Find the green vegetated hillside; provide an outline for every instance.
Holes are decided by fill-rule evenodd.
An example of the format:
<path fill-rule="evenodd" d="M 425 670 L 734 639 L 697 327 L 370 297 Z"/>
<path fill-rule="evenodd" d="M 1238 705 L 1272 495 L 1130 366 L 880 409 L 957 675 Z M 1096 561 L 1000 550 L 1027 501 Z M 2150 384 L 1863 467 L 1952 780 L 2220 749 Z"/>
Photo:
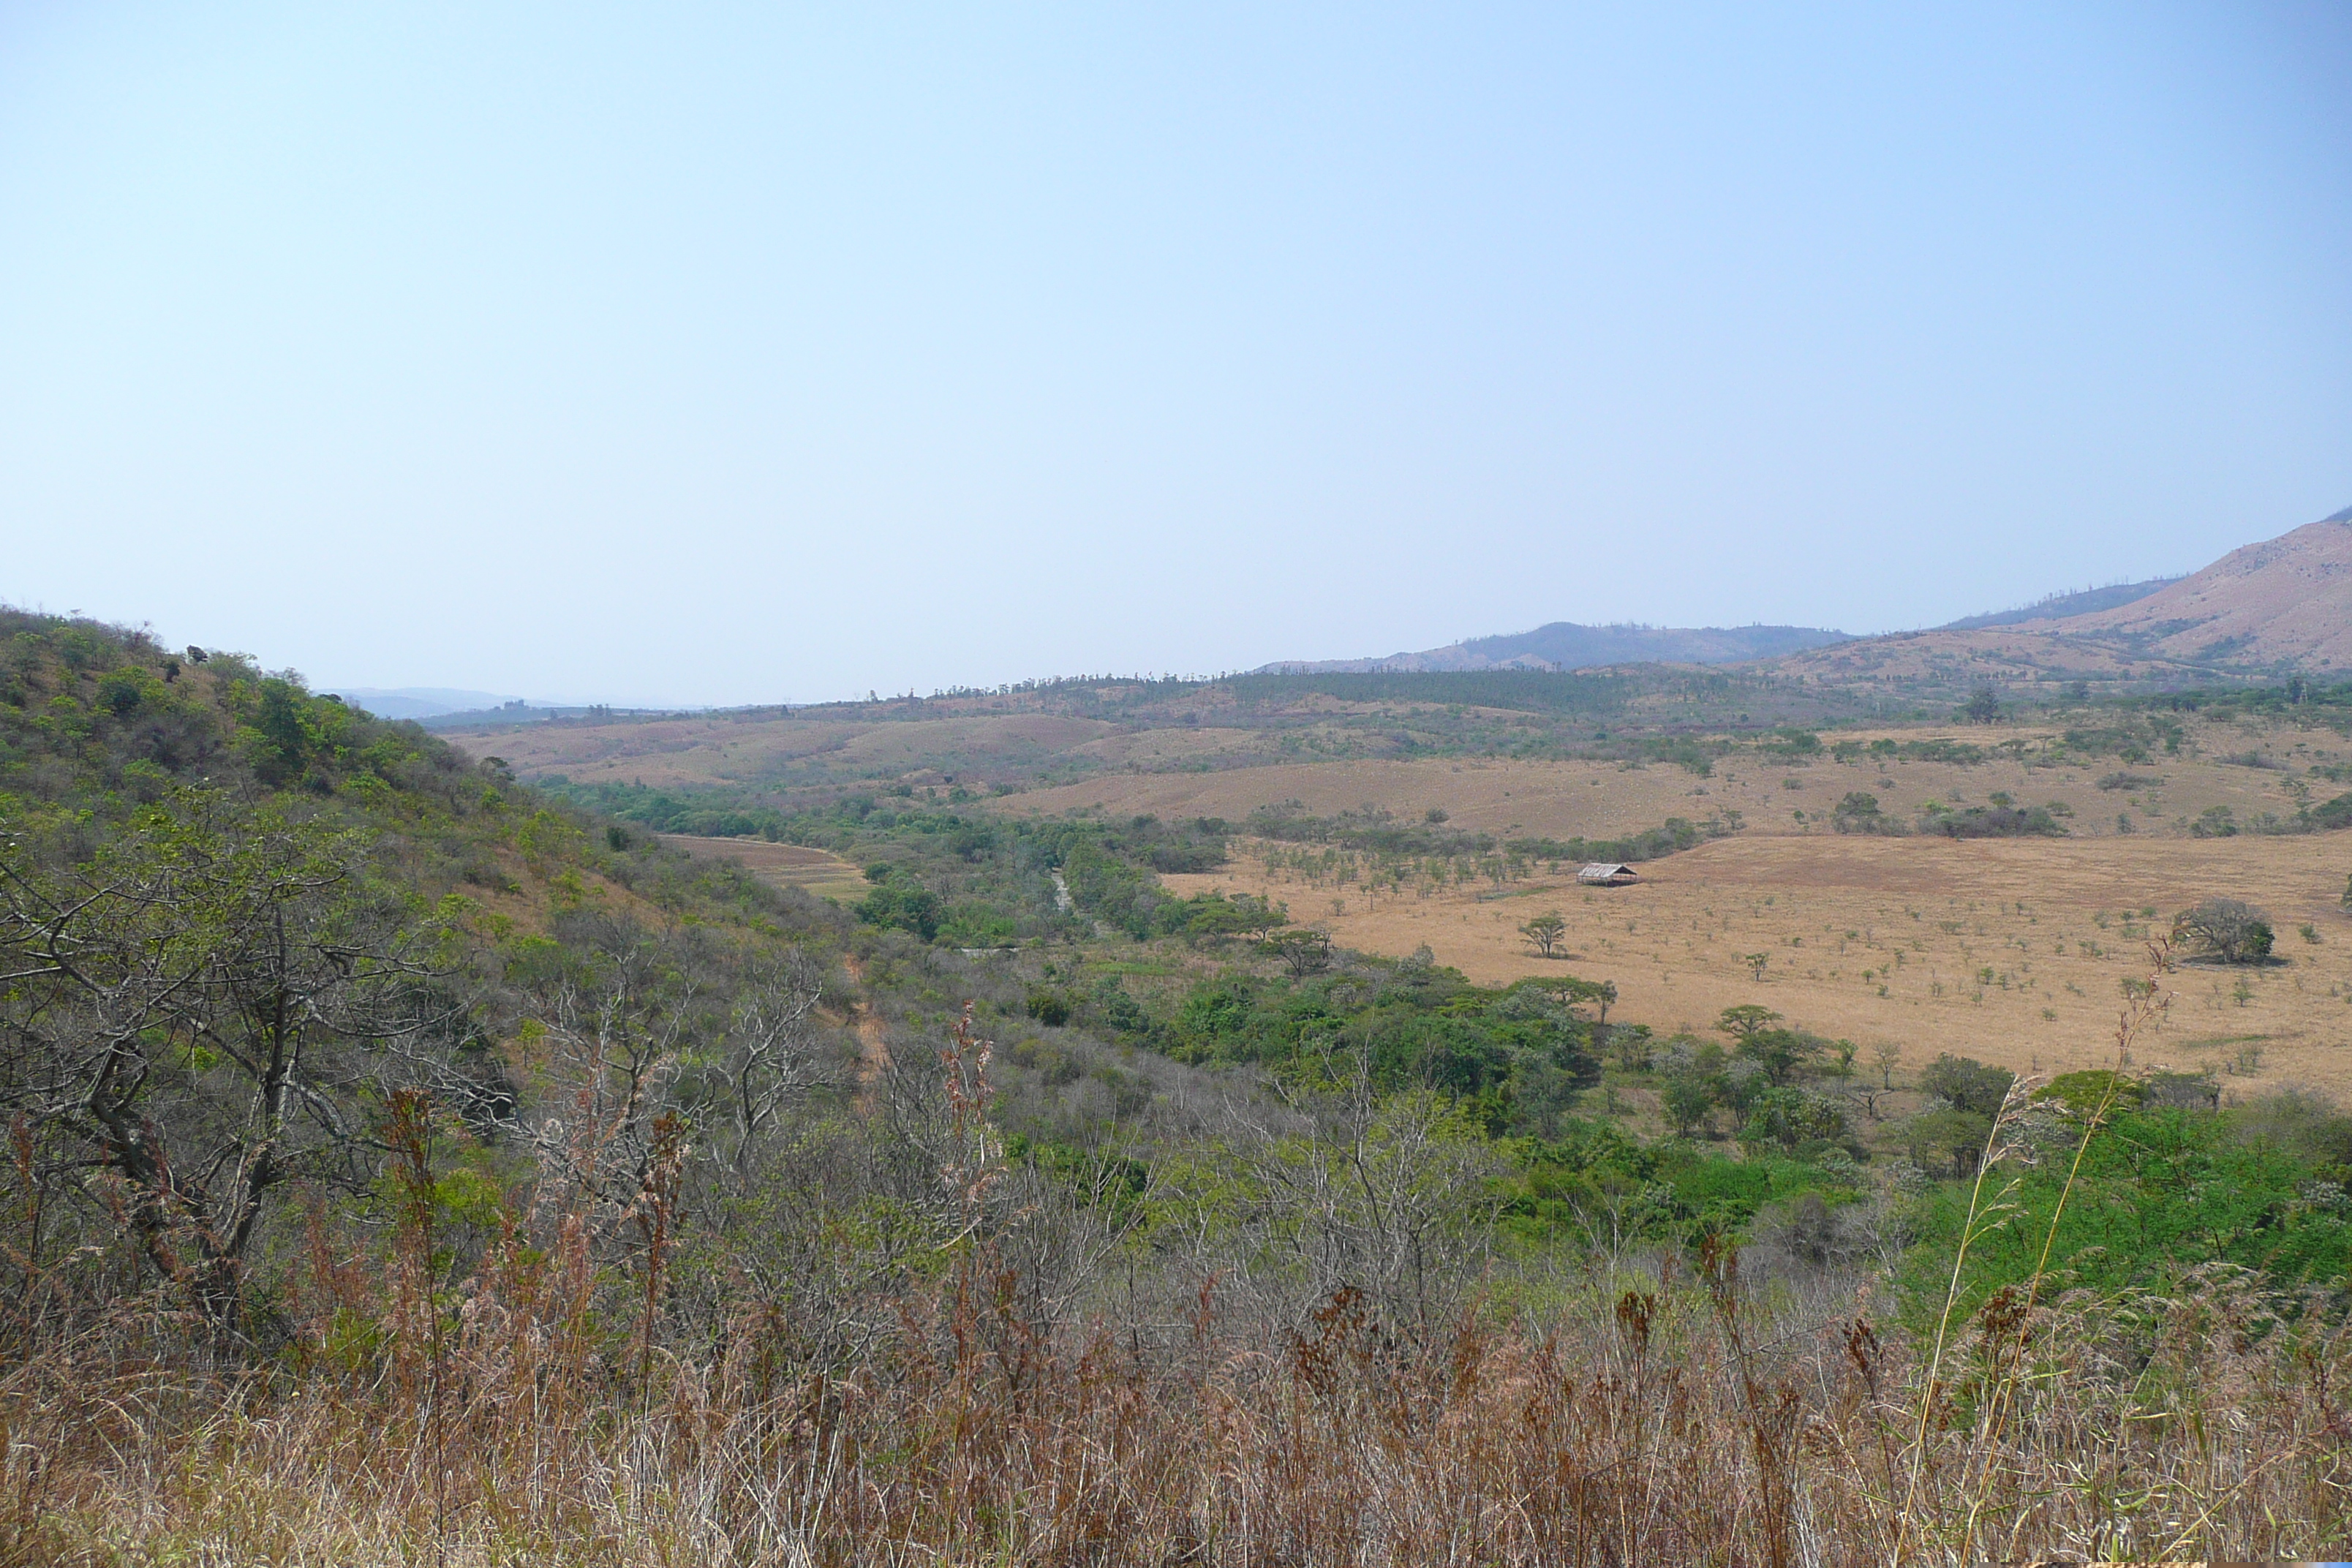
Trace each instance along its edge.
<path fill-rule="evenodd" d="M 1276 903 L 1164 892 L 1159 873 L 1215 868 L 1237 830 L 1420 868 L 1594 852 L 1364 818 L 1018 820 L 903 789 L 745 816 L 751 829 L 849 857 L 871 890 L 843 908 L 665 849 L 659 792 L 532 786 L 253 664 L 90 624 L 13 614 L 0 621 L 0 963 L 10 1155 L 0 1165 L 0 1408 L 13 1437 L 0 1532 L 16 1561 L 407 1560 L 450 1551 L 544 1561 L 866 1561 L 888 1551 L 948 1562 L 1427 1561 L 1463 1516 L 1491 1517 L 1479 1561 L 1782 1560 L 1801 1518 L 1819 1562 L 1874 1562 L 1920 1538 L 1958 1544 L 1989 1508 L 2036 1546 L 2147 1540 L 2276 1556 L 2347 1541 L 2338 1406 L 2352 1218 L 2352 1121 L 2304 1095 L 2227 1106 L 2203 1079 L 2112 1076 L 2037 1088 L 1958 1057 L 1907 1079 L 1759 1005 L 1731 1009 L 1704 1038 L 1654 1033 L 1597 973 L 1483 988 L 1429 961 L 1340 952 Z M 2220 1419 L 2250 1379 L 2266 1403 Z"/>

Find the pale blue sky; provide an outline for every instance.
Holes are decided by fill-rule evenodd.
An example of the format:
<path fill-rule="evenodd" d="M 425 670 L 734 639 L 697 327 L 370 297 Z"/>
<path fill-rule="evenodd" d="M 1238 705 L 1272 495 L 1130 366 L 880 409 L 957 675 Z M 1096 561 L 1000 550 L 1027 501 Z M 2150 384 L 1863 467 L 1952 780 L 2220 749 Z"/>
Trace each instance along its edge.
<path fill-rule="evenodd" d="M 350 685 L 446 685 L 642 702 L 792 700 L 1109 668 L 1192 671 L 1420 647 L 1559 619 L 1912 626 L 2089 583 L 2188 569 L 2352 500 L 2352 7 L 2266 5 L 907 7 L 135 5 L 0 4 L 0 599 L 132 621 Z"/>

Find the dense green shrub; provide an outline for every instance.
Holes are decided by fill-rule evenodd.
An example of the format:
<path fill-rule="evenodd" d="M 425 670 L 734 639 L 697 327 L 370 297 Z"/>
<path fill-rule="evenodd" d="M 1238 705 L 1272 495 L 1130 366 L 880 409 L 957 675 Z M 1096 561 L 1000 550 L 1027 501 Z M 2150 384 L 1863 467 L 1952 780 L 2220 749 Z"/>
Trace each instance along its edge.
<path fill-rule="evenodd" d="M 2018 1184 L 2000 1226 L 1980 1226 L 1969 1252 L 1958 1308 L 1964 1317 L 1995 1289 L 2030 1278 L 2047 1242 L 2058 1277 L 2043 1294 L 2080 1286 L 2107 1295 L 2131 1285 L 2164 1290 L 2203 1265 L 2224 1262 L 2252 1270 L 2278 1290 L 2320 1284 L 2340 1291 L 2352 1266 L 2352 1196 L 2345 1184 L 2352 1170 L 2325 1159 L 2327 1151 L 2352 1147 L 2352 1129 L 2336 1117 L 2298 1107 L 2271 1114 L 2174 1108 L 2127 1110 L 2091 1135 L 2079 1180 L 2058 1215 L 2071 1162 L 2065 1157 L 2002 1169 L 2001 1180 Z M 1923 1322 L 1938 1310 L 1969 1205 L 1969 1189 L 1956 1184 L 1927 1188 L 1911 1202 L 1909 1220 L 1918 1234 L 1900 1269 L 1910 1317 Z"/>

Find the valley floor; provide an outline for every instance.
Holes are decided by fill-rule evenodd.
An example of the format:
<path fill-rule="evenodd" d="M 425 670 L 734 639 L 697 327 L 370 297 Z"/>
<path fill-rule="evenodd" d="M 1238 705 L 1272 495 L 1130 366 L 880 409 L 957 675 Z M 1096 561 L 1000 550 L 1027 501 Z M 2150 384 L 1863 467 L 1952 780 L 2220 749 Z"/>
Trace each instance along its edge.
<path fill-rule="evenodd" d="M 2336 903 L 2346 875 L 2336 837 L 1979 840 L 1746 834 L 1643 866 L 1640 886 L 1592 890 L 1561 876 L 1501 885 L 1479 881 L 1425 895 L 1333 883 L 1267 868 L 1265 843 L 1248 844 L 1223 872 L 1162 879 L 1180 894 L 1213 889 L 1267 895 L 1349 947 L 1401 955 L 1421 946 L 1483 984 L 1563 970 L 1618 985 L 1616 1016 L 1657 1029 L 1704 1031 L 1725 1006 L 1760 1002 L 1808 1030 L 1856 1042 L 1862 1071 L 1881 1042 L 1896 1044 L 1911 1070 L 1947 1050 L 2021 1070 L 2062 1071 L 2109 1061 L 2124 984 L 2148 973 L 2147 935 L 2163 933 L 2174 911 L 2209 897 L 2240 898 L 2267 908 L 2278 926 L 2280 962 L 2261 970 L 2183 964 L 2166 984 L 2176 998 L 2168 1018 L 2137 1046 L 2136 1066 L 2210 1070 L 2239 1093 L 2293 1084 L 2352 1095 L 2352 923 Z M 1556 910 L 1570 922 L 1561 959 L 1539 959 L 1517 928 L 1538 913 Z M 1750 955 L 1767 955 L 1760 983 Z"/>

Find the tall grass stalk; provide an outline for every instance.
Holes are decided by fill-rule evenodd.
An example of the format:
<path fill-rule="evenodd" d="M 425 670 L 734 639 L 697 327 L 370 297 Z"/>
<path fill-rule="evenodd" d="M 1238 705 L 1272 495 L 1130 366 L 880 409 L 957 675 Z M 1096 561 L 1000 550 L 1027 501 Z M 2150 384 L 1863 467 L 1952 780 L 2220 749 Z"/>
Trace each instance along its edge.
<path fill-rule="evenodd" d="M 1914 1525 L 1927 1517 L 1921 1507 L 1921 1489 L 1930 1454 L 1929 1427 L 1936 1415 L 1953 1318 L 1961 1296 L 1966 1267 L 1976 1241 L 2003 1226 L 2015 1209 L 2019 1180 L 2011 1176 L 1989 1201 L 1984 1194 L 1988 1177 L 2003 1157 L 2005 1133 L 2027 1102 L 2027 1087 L 2022 1079 L 2011 1082 L 1978 1158 L 1968 1205 L 1920 1384 L 1908 1446 L 1908 1476 L 1895 1536 L 1895 1560 L 1901 1563 L 1912 1542 Z"/>
<path fill-rule="evenodd" d="M 2045 1230 L 2033 1270 L 2026 1282 L 2022 1302 L 2013 1309 L 2014 1353 L 1992 1389 L 1989 1413 L 1980 1422 L 1981 1475 L 1972 1491 L 1958 1552 L 1965 1562 L 1974 1544 L 1979 1521 L 1992 1494 L 1994 1465 L 2026 1366 L 2026 1339 L 2050 1273 L 2056 1241 L 2091 1143 L 2114 1112 L 2136 1038 L 2150 1025 L 2159 1023 L 2169 1009 L 2170 998 L 2161 983 L 2174 969 L 2174 942 L 2168 937 L 2148 943 L 2149 969 L 2145 984 L 2128 996 L 2116 1022 L 2114 1050 L 2098 1099 L 2082 1119 L 2082 1129 Z M 2000 1348 L 1988 1341 L 1997 1358 Z"/>
<path fill-rule="evenodd" d="M 1004 1355 L 985 1301 L 955 1337 L 953 1288 L 914 1310 L 910 1331 L 854 1365 L 762 1381 L 757 1321 L 738 1321 L 726 1345 L 660 1358 L 654 1397 L 601 1381 L 593 1353 L 562 1365 L 525 1359 L 549 1323 L 481 1309 L 485 1282 L 448 1347 L 440 1475 L 422 1464 L 436 1437 L 422 1384 L 350 1376 L 211 1383 L 191 1369 L 123 1363 L 103 1375 L 77 1357 L 13 1369 L 0 1387 L 10 1439 L 0 1475 L 0 1561 L 82 1565 L 167 1562 L 546 1563 L 626 1568 L 660 1563 L 1319 1564 L 1799 1563 L 1832 1568 L 1958 1559 L 1971 1500 L 1957 1487 L 1923 1487 L 1914 1521 L 1890 1516 L 1871 1467 L 1849 1464 L 1905 1425 L 1926 1368 L 1887 1351 L 1888 1401 L 1870 1397 L 1829 1299 L 1660 1279 L 1650 1289 L 1579 1298 L 1533 1331 L 1470 1314 L 1425 1355 L 1405 1352 L 1360 1300 L 1333 1299 L 1294 1335 L 1215 1315 L 1161 1356 L 1105 1322 Z M 2239 1348 L 2222 1300 L 2183 1298 L 2158 1362 L 2182 1386 L 2176 1422 L 2110 1446 L 2113 1408 L 2143 1370 L 2085 1363 L 2049 1376 L 2032 1419 L 2011 1421 L 2009 1458 L 2032 1504 L 2024 1550 L 2087 1552 L 2137 1540 L 2144 1550 L 2198 1531 L 2247 1557 L 2340 1550 L 2349 1541 L 2340 1343 L 2304 1363 L 2287 1351 Z M 2069 1304 L 2066 1328 L 2094 1345 L 2109 1328 L 2095 1306 Z M 2242 1397 L 2251 1374 L 2271 1397 Z M 625 1320 L 614 1348 L 635 1352 Z"/>

